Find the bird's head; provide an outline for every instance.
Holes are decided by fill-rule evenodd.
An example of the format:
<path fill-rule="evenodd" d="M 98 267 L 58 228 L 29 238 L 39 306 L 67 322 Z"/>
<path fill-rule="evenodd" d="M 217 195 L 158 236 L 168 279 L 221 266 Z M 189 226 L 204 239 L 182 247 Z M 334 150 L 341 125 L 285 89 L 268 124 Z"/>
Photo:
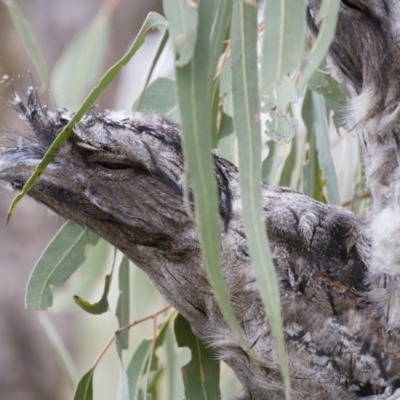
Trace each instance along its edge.
<path fill-rule="evenodd" d="M 160 116 L 128 116 L 122 113 L 108 112 L 104 114 L 90 112 L 75 126 L 71 135 L 28 194 L 63 216 L 91 229 L 112 242 L 123 243 L 126 238 L 135 243 L 149 246 L 168 247 L 190 221 L 183 203 L 182 181 L 184 176 L 180 137 L 178 127 L 175 123 Z M 30 128 L 26 135 L 4 135 L 0 143 L 0 180 L 7 182 L 11 188 L 20 190 L 34 170 L 56 137 L 70 120 L 72 116 L 67 110 L 50 111 L 40 103 L 35 90 L 30 88 L 25 102 L 15 93 L 13 105 Z"/>

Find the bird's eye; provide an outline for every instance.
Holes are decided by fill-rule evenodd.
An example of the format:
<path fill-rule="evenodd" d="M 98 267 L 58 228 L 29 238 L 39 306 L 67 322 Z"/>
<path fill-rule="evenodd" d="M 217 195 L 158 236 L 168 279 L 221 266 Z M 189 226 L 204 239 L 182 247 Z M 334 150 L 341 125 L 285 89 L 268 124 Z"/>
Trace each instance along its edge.
<path fill-rule="evenodd" d="M 107 162 L 101 161 L 103 162 L 97 162 L 97 164 L 107 169 L 112 170 L 121 170 L 130 168 L 132 167 L 128 164 L 116 162 Z"/>
<path fill-rule="evenodd" d="M 349 8 L 357 11 L 362 11 L 362 10 L 357 4 L 356 5 L 354 1 L 348 0 L 342 0 L 342 3 Z"/>

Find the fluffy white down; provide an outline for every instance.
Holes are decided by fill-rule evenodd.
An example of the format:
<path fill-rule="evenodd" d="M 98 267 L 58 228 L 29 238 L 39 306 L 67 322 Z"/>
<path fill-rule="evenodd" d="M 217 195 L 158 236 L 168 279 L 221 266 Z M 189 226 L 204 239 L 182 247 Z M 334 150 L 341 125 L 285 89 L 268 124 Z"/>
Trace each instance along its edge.
<path fill-rule="evenodd" d="M 395 207 L 389 207 L 383 210 L 373 218 L 371 229 L 372 231 L 373 244 L 372 261 L 372 274 L 383 273 L 394 276 L 400 274 L 400 206 Z"/>

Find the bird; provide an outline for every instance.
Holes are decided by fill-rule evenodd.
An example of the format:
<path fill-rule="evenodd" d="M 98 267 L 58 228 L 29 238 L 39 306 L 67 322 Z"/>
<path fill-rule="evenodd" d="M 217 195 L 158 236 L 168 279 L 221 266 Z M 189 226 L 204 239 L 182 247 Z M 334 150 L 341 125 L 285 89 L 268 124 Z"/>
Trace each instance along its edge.
<path fill-rule="evenodd" d="M 233 309 L 246 338 L 260 364 L 260 371 L 253 365 L 248 353 L 224 319 L 212 292 L 202 260 L 197 228 L 192 216 L 194 211 L 193 196 L 189 195 L 189 210 L 184 198 L 184 165 L 179 124 L 158 115 L 130 115 L 119 112 L 98 113 L 91 111 L 77 124 L 68 140 L 28 194 L 62 216 L 90 229 L 113 244 L 145 272 L 158 290 L 189 322 L 194 332 L 215 350 L 216 354 L 233 369 L 243 386 L 242 399 L 281 399 L 284 395 L 276 352 L 256 282 L 248 250 L 243 222 L 238 169 L 217 153 L 213 154 L 215 175 L 218 183 L 222 265 Z M 392 349 L 381 344 L 385 332 L 377 328 L 367 298 L 367 261 L 372 250 L 368 222 L 342 208 L 321 204 L 296 191 L 263 183 L 263 211 L 281 294 L 283 323 L 293 391 L 302 398 L 329 399 L 352 399 L 383 392 L 395 381 L 400 367 Z M 73 114 L 64 109 L 51 111 L 40 102 L 35 89 L 31 86 L 24 100 L 15 92 L 13 104 L 32 131 L 21 137 L 4 135 L 1 144 L 0 179 L 16 190 L 20 190 L 61 129 L 71 120 Z"/>
<path fill-rule="evenodd" d="M 349 126 L 360 138 L 365 156 L 365 169 L 374 202 L 372 220 L 366 220 L 340 207 L 320 203 L 296 191 L 262 182 L 263 219 L 267 232 L 281 297 L 281 312 L 292 391 L 299 399 L 383 400 L 395 396 L 400 384 L 399 285 L 397 237 L 400 228 L 397 198 L 399 94 L 398 75 L 400 55 L 396 17 L 400 15 L 400 8 L 394 0 L 346 0 L 341 3 L 337 30 L 328 55 L 328 62 L 333 74 L 346 88 L 350 100 Z M 185 195 L 185 173 L 179 124 L 159 115 L 90 110 L 75 126 L 70 136 L 28 194 L 58 214 L 93 231 L 114 245 L 147 274 L 154 285 L 171 305 L 188 320 L 193 331 L 232 368 L 243 387 L 237 399 L 285 399 L 277 353 L 259 291 L 249 254 L 244 226 L 238 168 L 213 151 L 214 172 L 218 188 L 221 259 L 227 290 L 235 316 L 258 362 L 258 368 L 253 363 L 249 354 L 222 316 L 205 271 L 194 214 L 193 192 Z M 34 88 L 30 86 L 25 97 L 14 92 L 11 102 L 29 128 L 29 133 L 19 137 L 3 134 L 0 140 L 0 180 L 13 190 L 20 190 L 55 138 L 74 115 L 66 109 L 51 110 L 42 104 Z M 317 36 L 320 26 L 318 20 L 320 0 L 308 0 L 307 23 L 311 36 Z"/>

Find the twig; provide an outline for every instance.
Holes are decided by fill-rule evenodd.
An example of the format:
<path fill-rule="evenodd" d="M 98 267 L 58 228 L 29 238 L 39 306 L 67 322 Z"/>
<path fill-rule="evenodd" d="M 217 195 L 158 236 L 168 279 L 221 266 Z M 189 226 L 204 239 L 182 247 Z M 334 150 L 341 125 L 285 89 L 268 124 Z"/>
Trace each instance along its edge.
<path fill-rule="evenodd" d="M 153 324 L 154 328 L 153 337 L 152 351 L 153 353 L 157 337 L 157 317 L 164 312 L 170 308 L 171 308 L 171 305 L 167 305 L 155 313 L 135 321 L 125 326 L 121 327 L 114 332 L 101 352 L 94 362 L 93 368 L 95 368 L 98 364 L 111 345 L 115 340 L 116 335 L 122 332 L 150 319 L 153 319 Z"/>
<path fill-rule="evenodd" d="M 358 198 L 363 200 L 364 199 L 370 198 L 370 196 L 371 196 L 369 192 L 364 192 L 357 196 Z M 354 199 L 350 199 L 342 203 L 342 207 L 345 207 L 351 205 L 353 203 Z"/>

